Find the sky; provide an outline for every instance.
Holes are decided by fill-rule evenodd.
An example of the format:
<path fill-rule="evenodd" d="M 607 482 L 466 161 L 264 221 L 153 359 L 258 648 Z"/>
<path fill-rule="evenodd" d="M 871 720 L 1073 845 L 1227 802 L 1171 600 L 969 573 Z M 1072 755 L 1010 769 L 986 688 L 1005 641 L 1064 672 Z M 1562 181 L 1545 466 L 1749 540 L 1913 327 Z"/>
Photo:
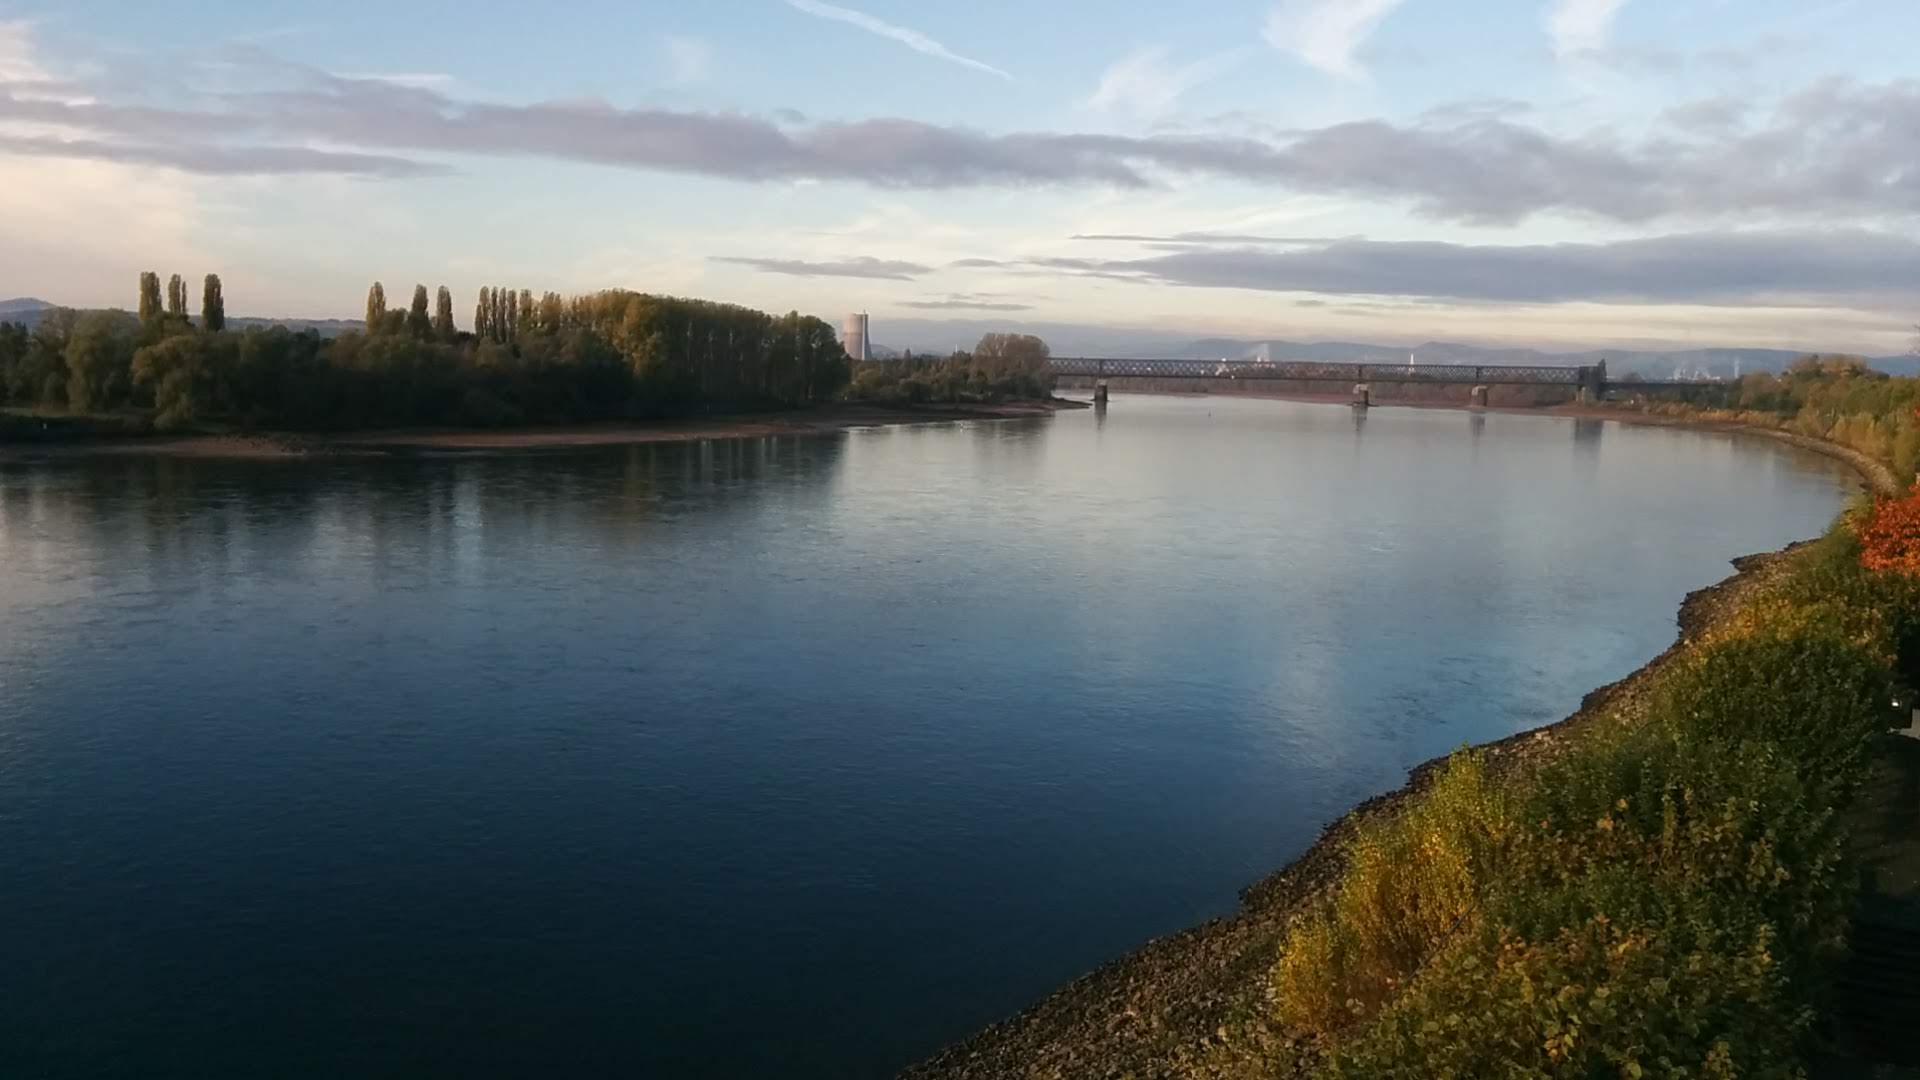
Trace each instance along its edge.
<path fill-rule="evenodd" d="M 1910 347 L 1920 308 L 1920 4 L 1910 0 L 1258 0 L 1177 5 L 1063 0 L 788 0 L 334 3 L 0 1 L 0 293 L 80 306 L 132 306 L 138 272 L 220 273 L 235 314 L 352 318 L 373 279 L 404 295 L 414 282 L 451 285 L 461 312 L 481 284 L 573 292 L 620 287 L 822 315 L 869 310 L 876 343 L 919 346 L 949 330 L 1074 326 L 1166 335 L 1417 343 L 1431 339 L 1565 348 L 1752 346 L 1895 353 Z"/>

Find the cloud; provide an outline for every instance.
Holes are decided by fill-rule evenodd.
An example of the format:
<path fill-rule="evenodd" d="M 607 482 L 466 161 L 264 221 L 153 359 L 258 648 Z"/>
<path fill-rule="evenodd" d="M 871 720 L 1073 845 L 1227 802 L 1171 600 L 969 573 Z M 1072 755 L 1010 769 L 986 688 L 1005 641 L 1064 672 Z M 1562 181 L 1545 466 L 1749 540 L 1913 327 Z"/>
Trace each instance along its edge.
<path fill-rule="evenodd" d="M 713 256 L 712 261 L 750 267 L 761 272 L 804 277 L 836 277 L 908 281 L 932 271 L 932 267 L 900 260 L 884 260 L 866 256 L 836 261 L 817 262 L 804 260 L 734 256 Z"/>
<path fill-rule="evenodd" d="M 1607 45 L 1612 23 L 1628 0 L 1555 0 L 1548 12 L 1546 23 L 1555 54 L 1562 59 L 1601 52 Z"/>
<path fill-rule="evenodd" d="M 1920 205 L 1920 79 L 1869 84 L 1837 79 L 1739 110 L 1710 106 L 1669 110 L 1632 135 L 1608 127 L 1584 133 L 1550 130 L 1541 118 L 1501 108 L 1438 110 L 1401 122 L 1370 120 L 1249 137 L 1205 133 L 1138 136 L 1045 131 L 1000 133 L 898 118 L 827 122 L 716 112 L 620 107 L 595 99 L 514 104 L 471 101 L 428 87 L 344 78 L 254 53 L 222 55 L 215 90 L 184 89 L 163 97 L 95 85 L 86 93 L 47 97 L 26 84 L 0 82 L 0 121 L 36 125 L 30 134 L 59 140 L 17 143 L 12 152 L 146 161 L 214 172 L 306 170 L 394 178 L 434 174 L 445 155 L 529 158 L 673 172 L 752 183 L 851 182 L 892 189 L 1077 186 L 1141 189 L 1196 176 L 1253 185 L 1266 195 L 1307 195 L 1397 203 L 1431 219 L 1504 226 L 1549 213 L 1634 224 L 1661 220 L 1865 220 L 1913 217 Z"/>
<path fill-rule="evenodd" d="M 447 167 L 383 155 L 276 146 L 162 145 L 116 144 L 83 139 L 68 139 L 0 134 L 0 153 L 32 157 L 54 157 L 173 168 L 192 173 L 226 175 L 333 174 L 374 178 L 412 178 L 447 174 Z"/>
<path fill-rule="evenodd" d="M 1107 68 L 1086 103 L 1090 109 L 1127 111 L 1142 116 L 1157 116 L 1173 108 L 1186 92 L 1225 73 L 1242 60 L 1246 54 L 1238 50 L 1202 58 L 1180 65 L 1169 63 L 1169 50 L 1164 47 L 1147 47 L 1129 54 Z"/>
<path fill-rule="evenodd" d="M 926 299 L 901 302 L 899 306 L 922 310 L 967 310 L 1009 312 L 1034 310 L 1034 304 L 999 299 L 996 294 L 950 294 L 943 299 Z"/>
<path fill-rule="evenodd" d="M 685 86 L 705 81 L 709 73 L 712 57 L 712 48 L 704 41 L 696 38 L 681 36 L 669 36 L 663 42 L 666 60 L 667 79 L 672 85 Z"/>
<path fill-rule="evenodd" d="M 1322 237 L 1282 237 L 1246 234 L 1202 232 L 1181 232 L 1167 235 L 1120 233 L 1075 234 L 1068 238 L 1074 241 L 1111 242 L 1127 242 L 1160 245 L 1270 245 L 1291 246 L 1333 243 L 1338 238 Z"/>
<path fill-rule="evenodd" d="M 452 75 L 441 73 L 343 73 L 339 76 L 344 79 L 382 82 L 402 87 L 420 88 L 440 90 L 450 88 L 455 81 Z"/>
<path fill-rule="evenodd" d="M 1355 52 L 1377 28 L 1405 0 L 1282 0 L 1269 11 L 1263 35 L 1273 47 L 1297 56 L 1310 65 L 1330 74 L 1348 78 L 1360 78 L 1365 74 L 1355 59 Z"/>
<path fill-rule="evenodd" d="M 812 16 L 843 22 L 902 44 L 918 52 L 1012 81 L 1013 75 L 989 64 L 954 53 L 939 42 L 919 32 L 889 23 L 864 13 L 818 0 L 784 0 L 790 7 Z"/>
<path fill-rule="evenodd" d="M 1065 275 L 1125 280 L 1141 284 L 1454 301 L 1520 303 L 1754 303 L 1797 304 L 1866 297 L 1899 298 L 1903 284 L 1920 279 L 1920 240 L 1854 229 L 1813 232 L 1716 232 L 1679 234 L 1613 242 L 1540 245 L 1472 245 L 1438 242 L 1338 241 L 1311 248 L 1279 251 L 1264 248 L 1198 249 L 1133 259 L 1034 259 L 1025 264 Z"/>
<path fill-rule="evenodd" d="M 52 76 L 35 61 L 32 45 L 32 23 L 25 19 L 0 20 L 0 83 L 45 81 Z"/>

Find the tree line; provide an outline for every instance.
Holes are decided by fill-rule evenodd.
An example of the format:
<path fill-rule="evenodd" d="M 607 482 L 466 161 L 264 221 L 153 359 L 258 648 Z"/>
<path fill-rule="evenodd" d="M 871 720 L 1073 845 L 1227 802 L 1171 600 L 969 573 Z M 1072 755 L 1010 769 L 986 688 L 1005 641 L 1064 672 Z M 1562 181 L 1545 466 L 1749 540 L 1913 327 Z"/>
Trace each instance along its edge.
<path fill-rule="evenodd" d="M 892 403 L 988 403 L 1049 398 L 1056 380 L 1048 368 L 1050 349 L 1042 339 L 1031 335 L 992 333 L 984 335 L 972 351 L 958 350 L 945 357 L 917 357 L 909 352 L 900 359 L 857 363 L 849 393 L 855 399 Z"/>
<path fill-rule="evenodd" d="M 190 318 L 184 280 L 142 273 L 136 312 L 50 310 L 34 328 L 0 323 L 0 405 L 62 408 L 81 413 L 151 409 L 156 427 L 175 429 L 199 424 L 314 429 L 406 424 L 494 425 L 663 416 L 720 408 L 795 407 L 835 398 L 849 382 L 849 361 L 831 326 L 795 311 L 779 317 L 734 305 L 616 290 L 574 296 L 492 287 L 479 291 L 472 331 L 456 328 L 451 290 L 416 286 L 407 308 L 389 310 L 383 284 L 369 289 L 363 328 L 330 339 L 281 327 L 228 330 L 219 276 L 205 277 L 199 321 Z"/>

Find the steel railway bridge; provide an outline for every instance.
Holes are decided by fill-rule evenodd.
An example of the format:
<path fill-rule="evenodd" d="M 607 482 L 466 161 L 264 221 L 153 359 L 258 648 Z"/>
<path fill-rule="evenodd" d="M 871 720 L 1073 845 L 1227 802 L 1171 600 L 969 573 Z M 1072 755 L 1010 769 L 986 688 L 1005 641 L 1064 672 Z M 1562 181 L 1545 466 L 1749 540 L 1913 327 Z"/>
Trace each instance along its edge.
<path fill-rule="evenodd" d="M 1098 397 L 1109 379 L 1144 379 L 1327 382 L 1353 386 L 1355 404 L 1369 404 L 1372 383 L 1461 384 L 1471 386 L 1474 400 L 1484 404 L 1486 388 L 1493 386 L 1561 386 L 1573 390 L 1579 401 L 1598 401 L 1611 391 L 1669 391 L 1720 385 L 1618 380 L 1608 379 L 1605 363 L 1577 366 L 1529 366 L 1312 362 L 1308 361 L 1214 361 L 1179 359 L 1054 358 L 1049 361 L 1050 371 L 1058 377 L 1092 379 Z"/>

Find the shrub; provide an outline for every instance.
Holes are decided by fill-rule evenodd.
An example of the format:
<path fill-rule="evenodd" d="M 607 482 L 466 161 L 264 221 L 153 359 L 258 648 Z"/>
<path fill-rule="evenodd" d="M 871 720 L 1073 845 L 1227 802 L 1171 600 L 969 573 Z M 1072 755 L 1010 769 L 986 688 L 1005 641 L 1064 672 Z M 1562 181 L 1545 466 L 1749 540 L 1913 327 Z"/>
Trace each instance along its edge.
<path fill-rule="evenodd" d="M 1908 575 L 1920 575 L 1920 483 L 1905 498 L 1877 500 L 1871 512 L 1861 524 L 1858 532 L 1861 548 L 1861 564 L 1869 570 L 1897 572 Z"/>
<path fill-rule="evenodd" d="M 1331 901 L 1289 930 L 1274 969 L 1275 1013 L 1295 1033 L 1332 1037 L 1327 1073 L 1346 1077 L 1613 1076 L 1790 1076 L 1843 940 L 1853 883 L 1840 811 L 1859 781 L 1870 740 L 1888 724 L 1893 666 L 1920 625 L 1920 583 L 1862 569 L 1854 537 L 1841 529 L 1794 556 L 1790 571 L 1722 630 L 1660 676 L 1647 714 L 1632 722 L 1617 719 L 1535 773 L 1509 799 L 1492 792 L 1473 757 L 1456 757 L 1436 784 L 1396 819 L 1363 827 Z"/>
<path fill-rule="evenodd" d="M 1505 840 L 1511 825 L 1504 794 L 1489 782 L 1479 757 L 1465 752 L 1455 755 L 1431 787 L 1402 814 L 1361 825 L 1348 847 L 1348 867 L 1329 906 L 1292 927 L 1283 944 L 1276 968 L 1275 1002 L 1280 1019 L 1294 1029 L 1325 1033 L 1374 1010 L 1474 913 L 1484 864 Z"/>

